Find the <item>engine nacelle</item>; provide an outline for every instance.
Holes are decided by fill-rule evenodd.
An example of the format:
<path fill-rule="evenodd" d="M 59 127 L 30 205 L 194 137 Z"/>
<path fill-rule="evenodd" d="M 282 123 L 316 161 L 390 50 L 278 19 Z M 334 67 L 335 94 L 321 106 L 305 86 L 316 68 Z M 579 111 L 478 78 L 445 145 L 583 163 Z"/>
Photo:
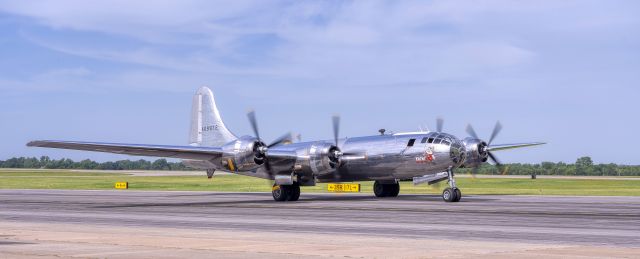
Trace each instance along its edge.
<path fill-rule="evenodd" d="M 226 144 L 222 147 L 224 153 L 221 160 L 221 163 L 224 168 L 231 171 L 249 171 L 255 169 L 263 164 L 265 158 L 258 150 L 266 145 L 255 138 L 248 136 L 244 136 L 234 141 Z"/>
<path fill-rule="evenodd" d="M 309 170 L 316 176 L 320 176 L 330 174 L 334 172 L 339 165 L 339 163 L 335 155 L 335 151 L 338 150 L 337 147 L 331 144 L 323 142 L 319 142 L 314 144 L 309 147 L 299 151 L 297 160 L 296 165 L 300 166 L 303 171 Z"/>
<path fill-rule="evenodd" d="M 486 149 L 487 147 L 487 143 L 481 140 L 473 138 L 466 138 L 462 141 L 466 149 L 466 157 L 463 164 L 464 167 L 474 167 L 478 166 L 487 161 L 488 157 L 488 153 Z"/>

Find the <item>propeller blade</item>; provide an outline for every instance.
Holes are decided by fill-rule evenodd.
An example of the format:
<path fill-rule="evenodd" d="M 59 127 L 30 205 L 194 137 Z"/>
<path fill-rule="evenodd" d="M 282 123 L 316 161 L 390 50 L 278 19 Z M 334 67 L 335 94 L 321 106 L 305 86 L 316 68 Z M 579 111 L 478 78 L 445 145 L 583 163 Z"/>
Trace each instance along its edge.
<path fill-rule="evenodd" d="M 492 161 L 493 162 L 497 165 L 501 165 L 500 161 L 497 158 L 497 157 L 490 152 L 487 152 L 487 153 L 489 157 Z"/>
<path fill-rule="evenodd" d="M 260 140 L 259 132 L 258 129 L 257 122 L 254 110 L 250 110 L 247 115 L 249 119 L 251 126 L 254 132 L 255 137 L 259 140 Z"/>
<path fill-rule="evenodd" d="M 502 163 L 497 159 L 497 157 L 490 152 L 488 152 L 488 155 L 490 159 L 494 162 L 500 173 L 503 173 L 504 171 L 504 167 Z"/>
<path fill-rule="evenodd" d="M 334 139 L 336 147 L 338 146 L 339 131 L 340 117 L 339 115 L 335 115 L 332 117 L 333 131 L 334 135 Z"/>
<path fill-rule="evenodd" d="M 498 134 L 501 131 L 502 127 L 502 126 L 498 120 L 494 128 L 488 143 L 488 145 L 490 145 L 494 139 Z"/>
<path fill-rule="evenodd" d="M 287 133 L 281 136 L 277 139 L 270 143 L 267 147 L 270 148 L 277 145 L 287 142 L 292 142 L 292 135 L 291 133 Z"/>
<path fill-rule="evenodd" d="M 443 128 L 444 119 L 442 117 L 438 117 L 437 120 L 437 132 L 442 132 Z"/>
<path fill-rule="evenodd" d="M 477 174 L 479 170 L 479 166 L 474 166 L 476 167 L 473 167 L 471 174 L 472 172 L 472 178 L 476 178 L 476 174 Z"/>
<path fill-rule="evenodd" d="M 267 172 L 270 176 L 273 176 L 272 169 L 271 171 L 271 166 L 268 159 L 265 159 L 265 161 L 264 165 Z"/>
<path fill-rule="evenodd" d="M 476 133 L 471 125 L 472 124 L 468 124 L 466 128 L 466 132 L 471 136 L 476 139 L 479 139 Z"/>

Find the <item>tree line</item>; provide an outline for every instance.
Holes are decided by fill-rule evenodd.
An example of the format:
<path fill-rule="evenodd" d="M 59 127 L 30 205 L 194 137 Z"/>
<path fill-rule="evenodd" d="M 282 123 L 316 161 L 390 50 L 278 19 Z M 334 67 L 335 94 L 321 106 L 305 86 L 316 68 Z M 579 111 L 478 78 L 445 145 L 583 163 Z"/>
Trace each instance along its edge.
<path fill-rule="evenodd" d="M 552 175 L 585 176 L 640 176 L 640 166 L 636 165 L 620 165 L 611 163 L 607 164 L 594 164 L 591 158 L 587 156 L 578 158 L 575 163 L 553 162 L 544 162 L 537 164 L 523 164 L 519 163 L 505 164 L 503 168 L 498 168 L 495 166 L 487 164 L 482 165 L 478 170 L 477 174 L 498 174 L 521 175 Z M 33 168 L 56 169 L 89 169 L 112 170 L 193 170 L 178 162 L 170 162 L 165 159 L 158 159 L 153 162 L 141 159 L 136 161 L 128 160 L 121 160 L 113 162 L 97 162 L 87 159 L 76 162 L 70 159 L 65 158 L 57 160 L 45 156 L 38 158 L 32 157 L 25 157 L 13 158 L 6 160 L 0 160 L 0 168 Z M 458 170 L 459 173 L 469 173 L 472 169 L 466 168 Z"/>
<path fill-rule="evenodd" d="M 109 170 L 193 170 L 178 162 L 170 162 L 165 159 L 158 159 L 154 161 L 150 161 L 142 159 L 134 161 L 130 160 L 120 160 L 113 162 L 98 162 L 88 159 L 77 161 L 66 158 L 60 159 L 58 160 L 49 158 L 48 156 L 43 156 L 39 158 L 33 157 L 23 157 L 13 158 L 6 160 L 0 160 L 0 168 L 12 168 L 55 169 L 86 169 Z"/>
<path fill-rule="evenodd" d="M 594 164 L 590 157 L 586 156 L 577 159 L 575 163 L 553 162 L 544 162 L 537 164 L 524 164 L 518 163 L 506 164 L 501 168 L 487 164 L 482 165 L 478 170 L 478 174 L 497 174 L 520 175 L 551 175 L 574 176 L 640 176 L 640 166 L 636 165 L 620 165 L 612 163 L 604 164 Z M 462 170 L 465 173 L 472 171 L 466 168 Z"/>

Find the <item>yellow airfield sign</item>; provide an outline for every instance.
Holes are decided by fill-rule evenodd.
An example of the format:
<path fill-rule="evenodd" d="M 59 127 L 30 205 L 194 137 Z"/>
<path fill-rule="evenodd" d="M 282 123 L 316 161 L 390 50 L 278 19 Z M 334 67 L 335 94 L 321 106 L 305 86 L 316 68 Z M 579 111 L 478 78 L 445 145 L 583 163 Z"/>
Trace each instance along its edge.
<path fill-rule="evenodd" d="M 335 184 L 331 183 L 327 185 L 327 190 L 331 192 L 360 192 L 360 184 Z"/>
<path fill-rule="evenodd" d="M 115 184 L 115 188 L 118 189 L 128 189 L 128 182 L 116 182 Z"/>

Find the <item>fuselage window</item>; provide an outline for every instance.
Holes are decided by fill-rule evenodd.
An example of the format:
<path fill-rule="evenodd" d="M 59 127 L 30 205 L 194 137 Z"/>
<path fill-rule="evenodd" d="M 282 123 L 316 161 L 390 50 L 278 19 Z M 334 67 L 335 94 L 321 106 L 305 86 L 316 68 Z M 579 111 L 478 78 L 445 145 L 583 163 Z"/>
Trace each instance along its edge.
<path fill-rule="evenodd" d="M 410 139 L 407 145 L 409 147 L 413 146 L 415 142 L 415 139 Z"/>
<path fill-rule="evenodd" d="M 426 143 L 427 141 L 427 137 L 423 137 L 425 138 L 422 138 L 421 143 Z"/>

